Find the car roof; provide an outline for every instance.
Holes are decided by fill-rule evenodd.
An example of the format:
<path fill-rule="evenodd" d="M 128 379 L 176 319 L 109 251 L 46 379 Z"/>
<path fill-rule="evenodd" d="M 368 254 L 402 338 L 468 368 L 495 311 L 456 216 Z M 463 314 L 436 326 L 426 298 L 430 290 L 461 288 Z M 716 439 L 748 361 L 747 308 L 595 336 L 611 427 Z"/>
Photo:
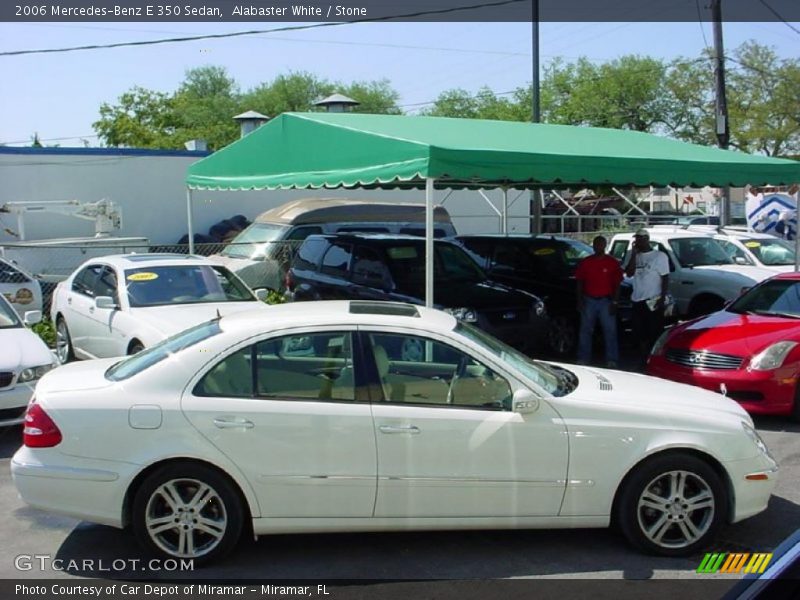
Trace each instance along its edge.
<path fill-rule="evenodd" d="M 375 233 L 360 232 L 350 232 L 346 233 L 315 234 L 305 239 L 310 239 L 314 238 L 332 240 L 367 241 L 382 243 L 394 243 L 398 242 L 403 243 L 412 242 L 415 244 L 425 244 L 425 238 L 418 236 L 407 234 Z M 433 240 L 437 243 L 453 244 L 452 240 L 438 238 Z"/>
<path fill-rule="evenodd" d="M 443 333 L 452 331 L 456 324 L 456 318 L 441 311 L 411 304 L 390 302 L 333 300 L 333 301 L 296 302 L 268 306 L 264 309 L 240 312 L 222 317 L 220 324 L 224 332 L 248 334 L 255 330 L 280 329 L 298 327 L 314 327 L 334 325 L 347 326 L 363 325 L 368 326 L 401 326 L 406 325 L 421 329 Z"/>
<path fill-rule="evenodd" d="M 650 239 L 659 238 L 668 238 L 672 239 L 677 238 L 708 238 L 713 237 L 712 232 L 708 231 L 690 230 L 678 227 L 674 228 L 670 227 L 647 228 Z M 632 239 L 635 232 L 627 232 L 614 235 L 614 239 Z"/>
<path fill-rule="evenodd" d="M 205 257 L 195 255 L 171 253 L 143 253 L 139 254 L 112 255 L 93 258 L 85 262 L 84 265 L 94 262 L 103 262 L 119 268 L 137 268 L 153 266 L 214 265 L 214 263 Z"/>
<path fill-rule="evenodd" d="M 337 222 L 425 222 L 425 203 L 383 202 L 370 199 L 335 198 L 305 198 L 288 202 L 258 215 L 255 221 L 259 223 L 274 223 L 286 225 L 304 225 Z M 451 222 L 449 215 L 444 207 L 437 205 L 434 209 L 434 219 L 438 224 Z"/>
<path fill-rule="evenodd" d="M 501 240 L 524 241 L 554 241 L 568 243 L 586 243 L 579 240 L 564 236 L 560 236 L 548 234 L 536 234 L 514 233 L 507 234 L 499 233 L 493 233 L 491 234 L 470 234 L 458 235 L 453 238 L 460 241 L 475 240 Z"/>

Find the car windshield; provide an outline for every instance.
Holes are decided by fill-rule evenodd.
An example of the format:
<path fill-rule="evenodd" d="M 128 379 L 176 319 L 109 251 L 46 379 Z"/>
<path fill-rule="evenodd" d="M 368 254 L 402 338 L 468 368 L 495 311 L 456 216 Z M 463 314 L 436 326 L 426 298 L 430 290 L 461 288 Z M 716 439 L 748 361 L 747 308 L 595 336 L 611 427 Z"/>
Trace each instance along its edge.
<path fill-rule="evenodd" d="M 734 264 L 733 261 L 720 244 L 714 239 L 707 237 L 694 237 L 692 238 L 679 238 L 669 240 L 669 244 L 681 265 L 688 266 L 708 266 L 715 265 Z"/>
<path fill-rule="evenodd" d="M 252 224 L 238 234 L 221 253 L 224 256 L 236 258 L 258 259 L 263 258 L 268 254 L 268 248 L 272 242 L 283 239 L 285 232 L 290 228 L 287 226 L 268 223 L 257 223 Z"/>
<path fill-rule="evenodd" d="M 526 377 L 534 382 L 548 393 L 554 396 L 563 396 L 572 392 L 576 384 L 576 379 L 572 373 L 566 369 L 554 368 L 532 359 L 481 330 L 471 325 L 459 321 L 454 330 L 479 345 L 498 359 L 516 370 Z"/>
<path fill-rule="evenodd" d="M 17 314 L 11 305 L 7 302 L 5 298 L 0 295 L 0 329 L 18 328 L 23 326 Z"/>
<path fill-rule="evenodd" d="M 800 318 L 800 281 L 784 279 L 770 279 L 753 288 L 731 304 L 727 310 L 739 314 L 751 314 L 770 315 L 795 318 Z"/>
<path fill-rule="evenodd" d="M 385 249 L 388 260 L 388 265 L 393 278 L 399 290 L 405 293 L 416 294 L 424 287 L 425 268 L 424 245 L 415 243 L 392 244 Z M 434 277 L 436 284 L 444 284 L 456 281 L 470 283 L 477 283 L 487 280 L 486 275 L 476 263 L 470 258 L 468 254 L 456 245 L 447 243 L 435 243 Z"/>
<path fill-rule="evenodd" d="M 173 266 L 150 266 L 125 270 L 125 283 L 130 307 L 142 307 L 175 304 L 190 304 L 216 302 L 245 301 L 256 301 L 255 297 L 243 283 L 224 267 L 205 265 L 177 265 Z"/>
<path fill-rule="evenodd" d="M 750 239 L 742 240 L 742 242 L 756 257 L 761 263 L 768 266 L 789 265 L 795 265 L 795 250 L 794 246 L 785 240 L 776 238 L 774 239 Z"/>
<path fill-rule="evenodd" d="M 220 333 L 219 320 L 213 320 L 187 329 L 115 364 L 106 371 L 105 378 L 114 381 L 119 381 L 127 379 L 147 369 L 170 356 L 197 344 Z"/>
<path fill-rule="evenodd" d="M 570 269 L 574 271 L 578 264 L 582 259 L 594 253 L 592 247 L 585 243 L 575 240 L 565 241 L 565 257 L 570 267 Z"/>

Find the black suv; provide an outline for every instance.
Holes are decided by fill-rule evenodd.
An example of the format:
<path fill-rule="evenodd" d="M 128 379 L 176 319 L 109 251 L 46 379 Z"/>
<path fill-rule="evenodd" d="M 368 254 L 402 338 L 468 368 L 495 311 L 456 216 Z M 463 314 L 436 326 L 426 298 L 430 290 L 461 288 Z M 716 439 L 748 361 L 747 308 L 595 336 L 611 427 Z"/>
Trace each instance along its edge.
<path fill-rule="evenodd" d="M 423 304 L 425 285 L 425 239 L 401 235 L 335 234 L 310 236 L 303 242 L 286 277 L 287 298 L 295 300 L 350 299 L 394 301 Z M 536 353 L 546 348 L 546 337 L 549 326 L 543 302 L 532 294 L 489 280 L 484 272 L 458 244 L 441 240 L 434 240 L 434 301 L 436 307 L 445 310 L 464 321 L 473 323 L 510 345 L 530 353 Z"/>
<path fill-rule="evenodd" d="M 576 348 L 580 316 L 577 311 L 577 288 L 574 275 L 578 263 L 594 252 L 590 246 L 580 241 L 565 237 L 520 235 L 465 235 L 454 238 L 466 248 L 491 279 L 535 294 L 544 299 L 551 322 L 548 339 L 551 352 L 564 356 L 572 355 Z M 620 331 L 625 331 L 630 311 L 620 310 L 619 315 L 623 322 Z M 622 289 L 621 296 L 626 296 L 626 290 Z"/>

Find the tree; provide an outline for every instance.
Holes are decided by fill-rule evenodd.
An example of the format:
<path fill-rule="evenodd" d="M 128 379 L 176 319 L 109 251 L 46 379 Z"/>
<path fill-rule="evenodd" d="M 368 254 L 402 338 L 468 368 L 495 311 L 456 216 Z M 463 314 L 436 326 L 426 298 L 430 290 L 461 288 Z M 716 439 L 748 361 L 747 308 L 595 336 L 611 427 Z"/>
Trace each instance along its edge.
<path fill-rule="evenodd" d="M 174 135 L 178 124 L 178 120 L 172 98 L 166 94 L 149 90 L 139 87 L 135 87 L 121 95 L 116 106 L 104 103 L 99 107 L 100 119 L 92 125 L 98 135 L 106 145 L 115 147 L 164 148 L 175 148 Z"/>
<path fill-rule="evenodd" d="M 239 134 L 239 127 L 232 117 L 247 110 L 254 110 L 271 117 L 287 111 L 306 111 L 315 110 L 313 103 L 337 91 L 362 103 L 355 109 L 360 112 L 400 114 L 397 104 L 399 95 L 386 80 L 345 83 L 333 83 L 309 73 L 301 72 L 281 75 L 242 94 L 233 78 L 221 67 L 207 66 L 187 71 L 184 81 L 173 94 L 166 94 L 137 87 L 121 95 L 116 104 L 103 104 L 100 108 L 100 118 L 93 126 L 103 142 L 110 146 L 127 146 L 149 148 L 182 148 L 185 141 L 198 138 L 205 139 L 211 149 L 218 149 L 236 140 Z"/>

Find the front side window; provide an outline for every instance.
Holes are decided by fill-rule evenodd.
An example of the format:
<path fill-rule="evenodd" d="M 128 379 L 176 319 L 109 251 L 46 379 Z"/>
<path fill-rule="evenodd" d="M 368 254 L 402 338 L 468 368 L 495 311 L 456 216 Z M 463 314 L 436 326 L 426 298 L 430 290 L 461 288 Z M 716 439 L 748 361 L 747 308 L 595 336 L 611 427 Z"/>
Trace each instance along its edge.
<path fill-rule="evenodd" d="M 95 295 L 95 284 L 99 276 L 103 269 L 103 265 L 89 265 L 80 271 L 73 280 L 72 287 L 73 292 L 93 298 Z"/>
<path fill-rule="evenodd" d="M 681 265 L 688 266 L 706 266 L 715 265 L 732 264 L 733 261 L 717 241 L 711 238 L 678 238 L 669 240 L 669 244 Z"/>
<path fill-rule="evenodd" d="M 230 354 L 214 366 L 200 381 L 193 392 L 200 396 L 231 397 L 291 400 L 355 401 L 355 374 L 352 356 L 351 334 L 347 332 L 331 332 L 283 336 L 263 341 Z"/>
<path fill-rule="evenodd" d="M 22 327 L 22 324 L 17 314 L 11 306 L 0 293 L 0 329 L 15 328 Z"/>
<path fill-rule="evenodd" d="M 141 307 L 174 304 L 186 304 L 237 301 L 256 301 L 254 297 L 244 284 L 224 267 L 205 265 L 179 265 L 175 266 L 151 266 L 125 270 L 124 274 L 130 307 Z"/>
<path fill-rule="evenodd" d="M 357 284 L 382 289 L 390 289 L 391 285 L 391 276 L 387 267 L 378 252 L 371 248 L 360 246 L 356 246 L 353 255 L 352 281 Z"/>
<path fill-rule="evenodd" d="M 453 347 L 438 341 L 406 334 L 372 333 L 369 337 L 371 351 L 383 394 L 383 399 L 388 402 L 496 410 L 511 410 L 512 390 L 507 380 L 471 356 Z"/>
<path fill-rule="evenodd" d="M 114 269 L 110 267 L 106 267 L 102 272 L 98 278 L 95 285 L 95 293 L 96 297 L 104 296 L 111 297 L 118 304 L 117 278 Z"/>

